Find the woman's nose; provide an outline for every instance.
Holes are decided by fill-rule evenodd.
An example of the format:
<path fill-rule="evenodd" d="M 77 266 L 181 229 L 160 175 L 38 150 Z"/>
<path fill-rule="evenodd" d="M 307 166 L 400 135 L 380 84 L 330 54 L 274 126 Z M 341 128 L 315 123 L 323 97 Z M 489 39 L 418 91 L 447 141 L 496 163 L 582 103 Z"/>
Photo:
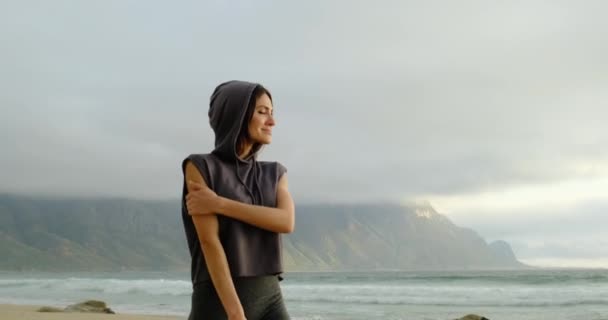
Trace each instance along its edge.
<path fill-rule="evenodd" d="M 275 124 L 274 116 L 272 115 L 271 115 L 268 120 L 267 123 L 268 126 L 274 126 Z"/>

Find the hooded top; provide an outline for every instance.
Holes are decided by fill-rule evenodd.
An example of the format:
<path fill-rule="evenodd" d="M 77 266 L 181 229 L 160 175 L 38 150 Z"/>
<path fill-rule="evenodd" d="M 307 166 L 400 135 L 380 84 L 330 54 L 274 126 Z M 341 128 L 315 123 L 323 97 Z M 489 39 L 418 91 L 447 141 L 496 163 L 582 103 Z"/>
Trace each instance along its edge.
<path fill-rule="evenodd" d="M 192 162 L 200 172 L 209 188 L 220 196 L 245 203 L 272 207 L 276 207 L 276 197 L 278 181 L 287 169 L 277 162 L 259 162 L 254 155 L 244 160 L 239 158 L 236 145 L 239 132 L 247 120 L 245 118 L 250 101 L 257 84 L 240 81 L 231 81 L 219 85 L 212 94 L 208 113 L 211 126 L 215 134 L 215 149 L 209 154 L 192 154 L 182 161 L 182 170 L 185 175 L 185 166 L 188 160 Z M 219 226 L 219 237 L 225 252 L 232 277 L 275 275 L 282 273 L 282 247 L 280 235 L 222 215 L 217 215 Z M 185 197 L 188 191 L 184 180 L 182 199 L 182 219 L 192 259 L 191 266 L 191 275 L 193 284 L 210 279 L 204 257 L 192 218 L 188 213 L 185 203 Z"/>

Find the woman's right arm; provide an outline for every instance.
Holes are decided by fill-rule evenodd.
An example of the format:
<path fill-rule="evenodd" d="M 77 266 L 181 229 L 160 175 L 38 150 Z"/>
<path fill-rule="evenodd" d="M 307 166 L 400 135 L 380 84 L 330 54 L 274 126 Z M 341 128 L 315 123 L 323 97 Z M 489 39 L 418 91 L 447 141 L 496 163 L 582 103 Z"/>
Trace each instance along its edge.
<path fill-rule="evenodd" d="M 229 319 L 241 320 L 245 319 L 244 312 L 233 283 L 224 249 L 219 239 L 219 230 L 217 217 L 214 213 L 207 215 L 191 215 L 199 240 L 211 279 Z M 206 183 L 197 168 L 190 161 L 186 164 L 185 175 L 186 181 L 194 181 L 206 186 Z M 189 192 L 191 187 L 188 187 Z"/>

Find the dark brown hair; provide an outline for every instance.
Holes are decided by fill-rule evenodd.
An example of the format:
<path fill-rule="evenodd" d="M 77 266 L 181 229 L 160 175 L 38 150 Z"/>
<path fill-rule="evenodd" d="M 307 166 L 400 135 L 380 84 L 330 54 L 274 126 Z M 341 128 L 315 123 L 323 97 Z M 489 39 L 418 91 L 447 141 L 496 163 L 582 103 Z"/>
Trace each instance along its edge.
<path fill-rule="evenodd" d="M 261 85 L 257 85 L 252 93 L 251 98 L 248 104 L 247 110 L 241 126 L 241 130 L 237 138 L 237 153 L 240 154 L 243 147 L 247 139 L 250 139 L 249 132 L 249 123 L 253 116 L 255 109 L 257 100 L 266 93 L 272 102 L 272 96 L 268 89 L 267 89 Z M 254 155 L 262 148 L 262 144 L 254 143 L 249 153 L 244 157 L 246 158 L 250 156 L 250 155 Z"/>

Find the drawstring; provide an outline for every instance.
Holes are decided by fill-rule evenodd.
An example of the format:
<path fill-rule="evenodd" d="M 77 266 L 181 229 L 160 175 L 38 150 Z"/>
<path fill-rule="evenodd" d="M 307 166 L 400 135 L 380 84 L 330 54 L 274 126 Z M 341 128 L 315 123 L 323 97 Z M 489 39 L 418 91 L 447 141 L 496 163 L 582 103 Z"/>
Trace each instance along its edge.
<path fill-rule="evenodd" d="M 261 175 L 261 170 L 257 168 L 258 166 L 257 160 L 256 162 L 254 158 L 254 168 L 256 168 L 256 170 L 254 173 L 256 189 L 257 189 L 259 197 L 260 197 L 260 203 L 258 204 L 262 205 L 264 204 L 264 200 L 262 191 L 261 191 L 259 179 Z"/>
<path fill-rule="evenodd" d="M 245 188 L 252 200 L 253 205 L 254 204 L 259 204 L 257 203 L 256 203 L 256 199 L 252 191 L 243 180 L 240 174 L 239 165 L 239 159 L 237 158 L 235 162 L 236 162 L 236 169 L 237 177 L 239 181 Z M 253 171 L 255 182 L 256 185 L 258 190 L 258 194 L 260 194 L 259 191 L 259 184 L 257 181 L 257 177 L 256 162 L 254 158 L 253 163 Z M 264 202 L 259 203 L 260 204 Z"/>

